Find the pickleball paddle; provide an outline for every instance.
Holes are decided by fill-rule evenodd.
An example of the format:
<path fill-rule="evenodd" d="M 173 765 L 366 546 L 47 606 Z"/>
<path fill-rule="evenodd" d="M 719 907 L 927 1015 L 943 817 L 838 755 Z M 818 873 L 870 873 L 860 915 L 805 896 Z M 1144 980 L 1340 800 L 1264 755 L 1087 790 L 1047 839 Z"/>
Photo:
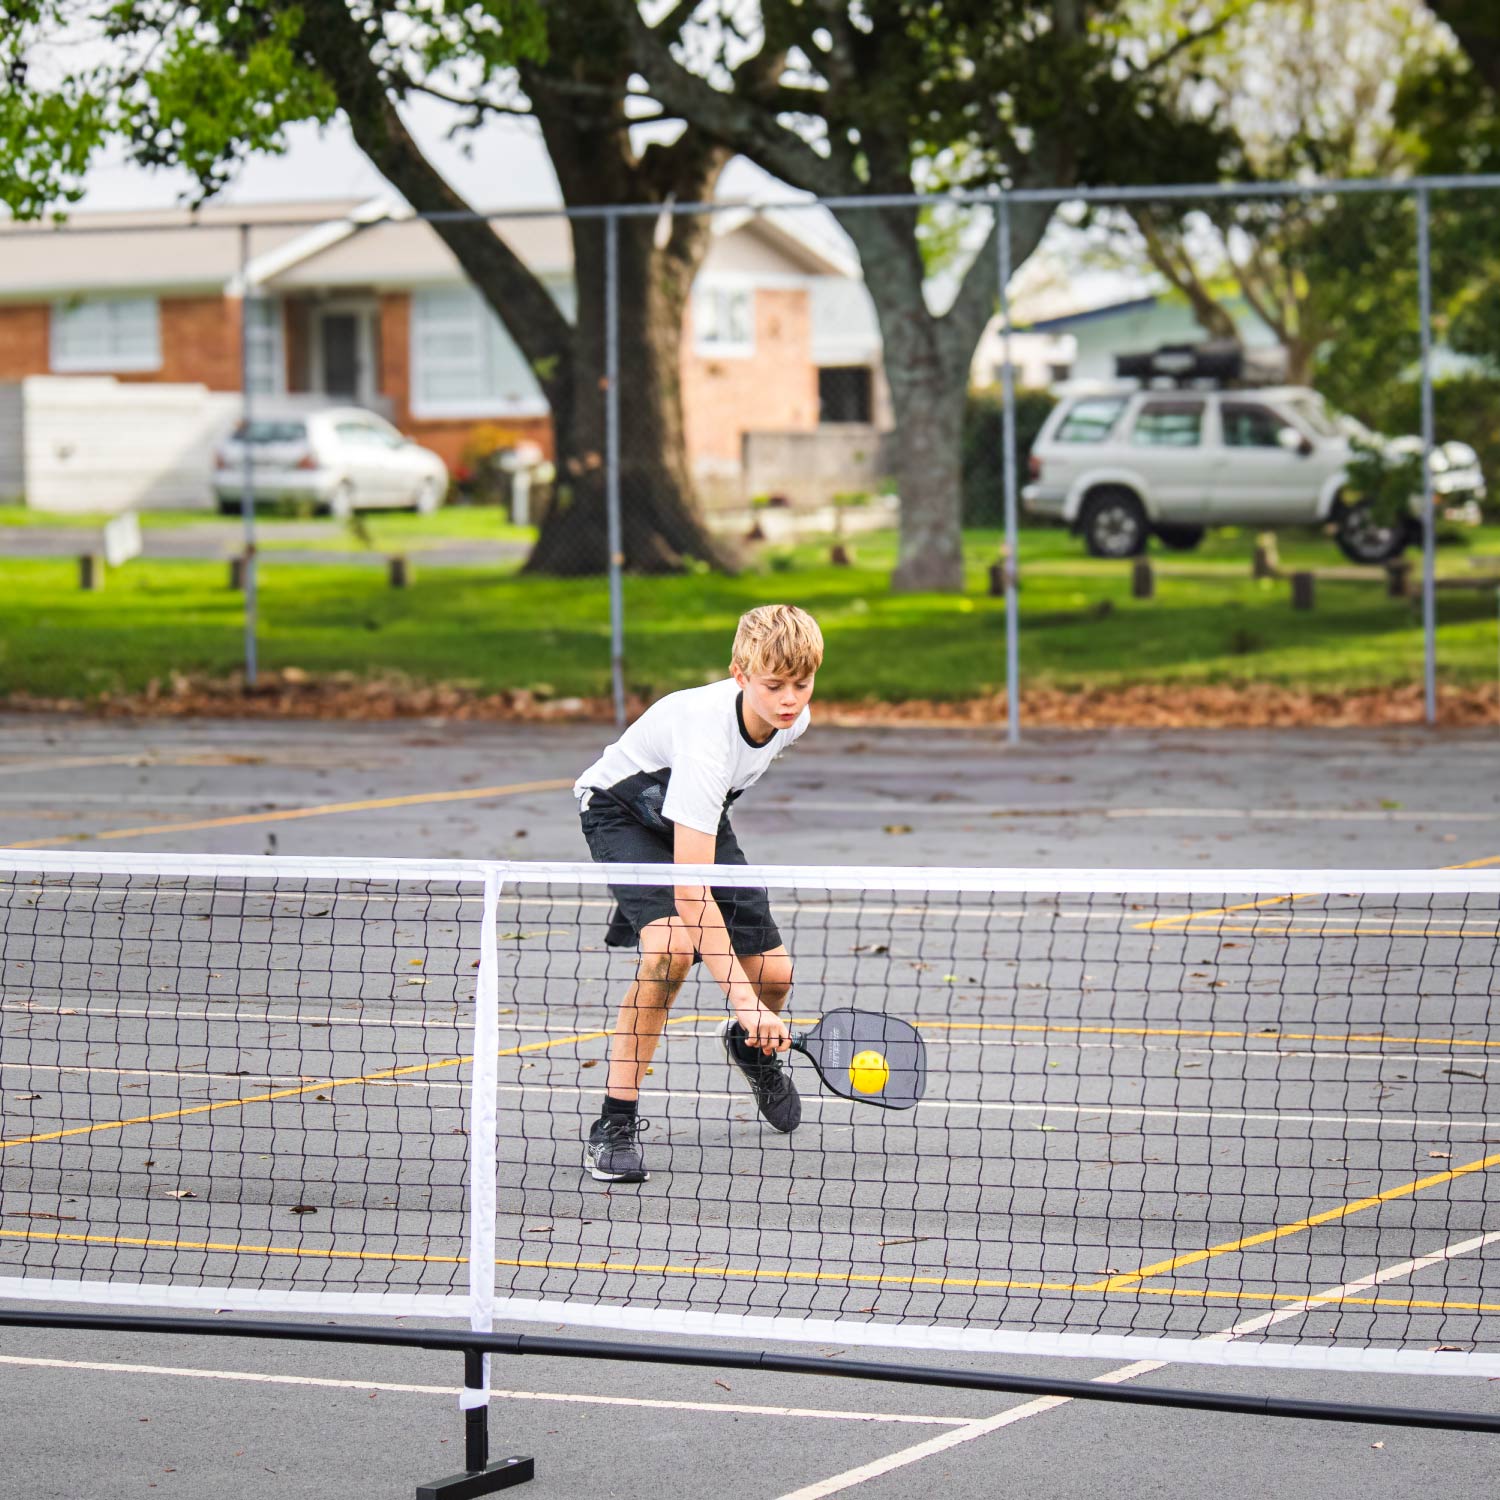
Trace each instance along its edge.
<path fill-rule="evenodd" d="M 843 1008 L 826 1012 L 812 1028 L 791 1035 L 791 1047 L 809 1058 L 825 1087 L 844 1098 L 889 1109 L 910 1109 L 922 1099 L 926 1080 L 925 1046 L 913 1025 L 882 1013 Z"/>

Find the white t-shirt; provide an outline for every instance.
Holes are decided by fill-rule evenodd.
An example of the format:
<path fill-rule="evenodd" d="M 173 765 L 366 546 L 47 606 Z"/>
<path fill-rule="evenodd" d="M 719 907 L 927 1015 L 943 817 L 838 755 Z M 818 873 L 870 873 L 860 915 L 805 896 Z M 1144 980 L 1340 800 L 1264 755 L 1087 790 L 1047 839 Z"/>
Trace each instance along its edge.
<path fill-rule="evenodd" d="M 674 692 L 657 701 L 576 780 L 574 794 L 587 807 L 590 793 L 618 802 L 648 826 L 662 828 L 679 822 L 701 832 L 715 834 L 728 804 L 755 782 L 808 728 L 811 712 L 805 708 L 789 728 L 777 731 L 762 745 L 751 740 L 744 723 L 741 690 L 731 677 L 702 687 Z"/>

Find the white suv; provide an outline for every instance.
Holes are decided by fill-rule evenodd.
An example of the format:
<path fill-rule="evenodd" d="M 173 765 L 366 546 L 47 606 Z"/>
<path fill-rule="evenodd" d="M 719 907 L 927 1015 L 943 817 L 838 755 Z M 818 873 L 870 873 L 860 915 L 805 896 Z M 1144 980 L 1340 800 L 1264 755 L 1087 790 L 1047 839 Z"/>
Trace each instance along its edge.
<path fill-rule="evenodd" d="M 1382 525 L 1361 506 L 1341 503 L 1353 435 L 1381 444 L 1351 419 L 1333 414 L 1316 391 L 1295 386 L 1241 390 L 1147 389 L 1132 387 L 1065 396 L 1048 417 L 1032 449 L 1023 503 L 1030 513 L 1062 519 L 1082 535 L 1092 555 L 1119 559 L 1140 554 L 1153 534 L 1167 547 L 1184 550 L 1197 546 L 1209 525 L 1310 525 L 1334 521 L 1339 547 L 1353 561 L 1375 564 L 1397 556 L 1419 531 L 1418 523 Z M 1476 456 L 1465 444 L 1448 443 L 1433 455 L 1433 486 L 1438 498 L 1482 498 L 1485 489 Z M 1396 451 L 1414 440 L 1402 439 L 1386 446 Z"/>

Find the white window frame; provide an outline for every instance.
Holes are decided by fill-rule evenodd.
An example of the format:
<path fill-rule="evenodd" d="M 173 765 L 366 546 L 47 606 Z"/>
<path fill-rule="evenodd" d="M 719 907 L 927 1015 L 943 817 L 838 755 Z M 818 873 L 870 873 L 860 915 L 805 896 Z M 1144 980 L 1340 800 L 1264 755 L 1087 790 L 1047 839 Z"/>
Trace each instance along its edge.
<path fill-rule="evenodd" d="M 253 293 L 246 305 L 247 355 L 246 366 L 252 382 L 252 394 L 277 397 L 286 394 L 286 366 L 283 305 L 279 298 Z M 256 309 L 267 309 L 266 321 L 257 327 Z M 269 380 L 264 385 L 259 381 L 268 374 Z"/>
<path fill-rule="evenodd" d="M 421 296 L 422 291 L 455 290 L 447 285 L 411 289 L 408 342 L 410 380 L 409 409 L 414 420 L 547 417 L 551 411 L 543 395 L 515 398 L 479 393 L 471 398 L 427 399 L 422 395 L 427 378 L 441 365 L 423 350 L 423 332 L 439 328 L 462 331 L 480 340 L 484 335 L 482 326 L 468 313 L 445 318 L 435 317 Z M 484 348 L 478 344 L 470 360 L 450 362 L 467 365 L 481 382 L 485 375 Z M 479 305 L 475 310 L 481 317 L 490 311 L 473 293 Z"/>
<path fill-rule="evenodd" d="M 49 320 L 49 369 L 56 373 L 137 373 L 158 371 L 162 368 L 160 302 L 155 296 L 119 296 L 64 299 L 53 303 Z M 127 353 L 111 346 L 113 309 L 150 307 L 151 341 L 149 349 Z M 93 349 L 67 351 L 64 347 L 66 326 L 69 321 L 86 317 L 92 312 L 98 318 L 101 309 L 105 326 L 103 336 Z"/>
<path fill-rule="evenodd" d="M 694 346 L 697 354 L 707 358 L 751 358 L 755 352 L 755 285 L 747 283 L 716 280 L 703 282 L 694 288 L 693 305 Z M 747 335 L 742 339 L 718 338 L 713 330 L 720 325 L 718 317 L 711 320 L 705 316 L 704 309 L 707 302 L 720 299 L 743 299 Z"/>

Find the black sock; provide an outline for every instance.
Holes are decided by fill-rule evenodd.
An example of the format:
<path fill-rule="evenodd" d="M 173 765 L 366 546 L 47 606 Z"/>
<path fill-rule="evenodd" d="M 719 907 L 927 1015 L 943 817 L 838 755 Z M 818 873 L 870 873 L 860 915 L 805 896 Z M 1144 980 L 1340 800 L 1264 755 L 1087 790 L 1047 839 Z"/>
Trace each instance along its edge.
<path fill-rule="evenodd" d="M 603 1118 L 634 1118 L 638 1112 L 638 1101 L 622 1099 L 606 1094 L 603 1106 Z"/>

